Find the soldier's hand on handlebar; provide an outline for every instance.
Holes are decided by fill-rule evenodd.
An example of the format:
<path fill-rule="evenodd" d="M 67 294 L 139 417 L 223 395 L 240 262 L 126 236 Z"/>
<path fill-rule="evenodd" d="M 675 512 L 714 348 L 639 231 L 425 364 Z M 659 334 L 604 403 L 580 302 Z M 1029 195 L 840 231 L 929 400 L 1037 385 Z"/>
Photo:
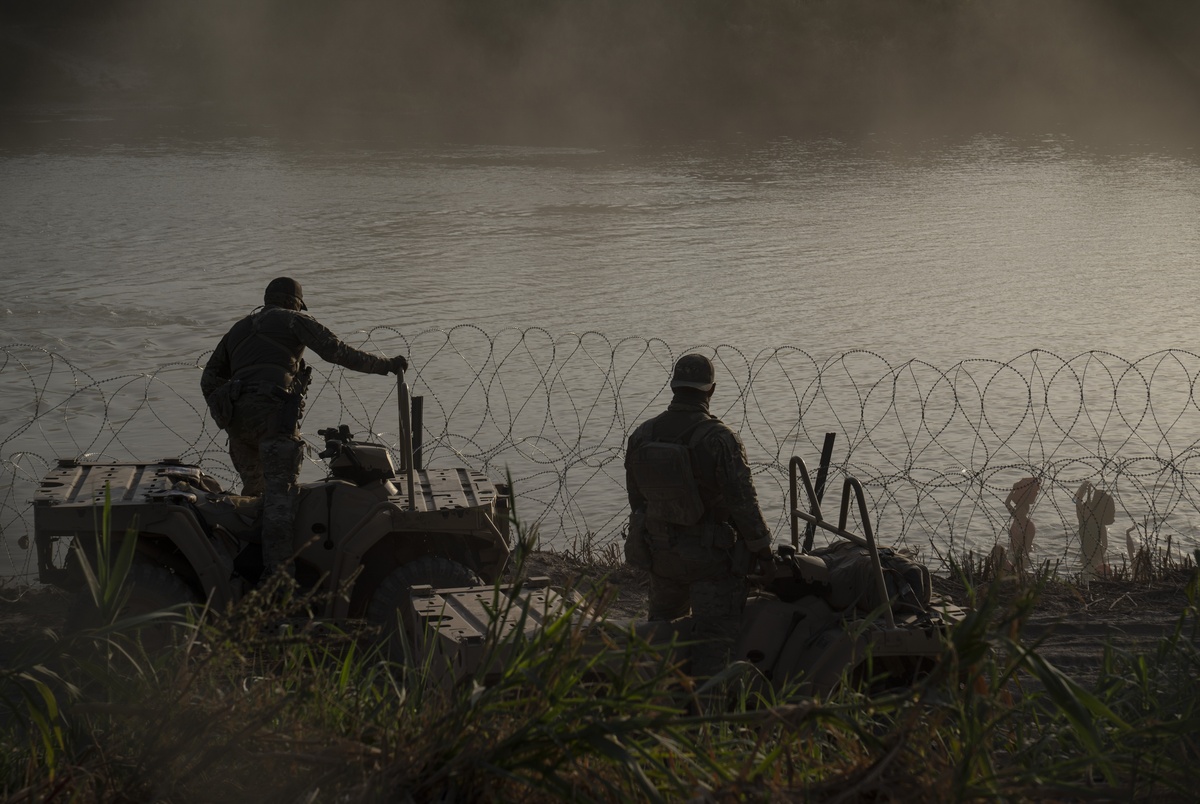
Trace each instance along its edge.
<path fill-rule="evenodd" d="M 406 356 L 395 356 L 389 362 L 389 370 L 391 373 L 398 374 L 405 372 L 408 368 L 408 362 Z"/>

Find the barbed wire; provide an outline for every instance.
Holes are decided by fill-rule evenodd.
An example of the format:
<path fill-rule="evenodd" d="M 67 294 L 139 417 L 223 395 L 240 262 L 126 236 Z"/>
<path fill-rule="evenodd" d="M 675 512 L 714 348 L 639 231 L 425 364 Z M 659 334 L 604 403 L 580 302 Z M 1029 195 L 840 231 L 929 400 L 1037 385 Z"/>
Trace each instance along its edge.
<path fill-rule="evenodd" d="M 537 327 L 489 333 L 471 324 L 408 335 L 384 326 L 366 333 L 361 347 L 384 354 L 410 354 L 409 382 L 424 401 L 423 450 L 426 465 L 465 464 L 514 481 L 520 517 L 537 527 L 545 545 L 602 549 L 620 538 L 627 518 L 623 463 L 626 436 L 640 421 L 662 410 L 670 399 L 669 372 L 677 357 L 692 350 L 711 356 L 719 372 L 712 410 L 743 436 L 765 513 L 781 540 L 787 532 L 788 461 L 797 454 L 815 467 L 826 432 L 837 434 L 829 484 L 835 495 L 847 474 L 863 481 L 877 532 L 885 543 L 924 549 L 942 557 L 1008 545 L 1013 516 L 1005 503 L 1023 477 L 1037 478 L 1041 490 L 1029 514 L 1038 527 L 1033 559 L 1080 564 L 1079 489 L 1086 482 L 1112 495 L 1117 513 L 1111 528 L 1157 550 L 1190 550 L 1199 544 L 1200 355 L 1182 350 L 1163 351 L 1132 360 L 1098 350 L 1067 357 L 1036 349 L 1007 360 L 967 359 L 943 369 L 919 359 L 894 364 L 875 352 L 856 350 L 820 359 L 793 345 L 747 353 L 728 343 L 675 348 L 660 339 L 609 336 L 598 332 L 558 335 Z M 230 488 L 236 483 L 223 435 L 209 419 L 197 386 L 206 357 L 100 378 L 57 353 L 32 344 L 11 344 L 0 348 L 0 575 L 31 577 L 32 500 L 38 481 L 61 458 L 149 461 L 171 456 L 199 465 Z M 316 429 L 341 424 L 394 448 L 399 443 L 395 384 L 318 363 L 303 426 L 312 447 L 302 481 L 320 478 Z"/>

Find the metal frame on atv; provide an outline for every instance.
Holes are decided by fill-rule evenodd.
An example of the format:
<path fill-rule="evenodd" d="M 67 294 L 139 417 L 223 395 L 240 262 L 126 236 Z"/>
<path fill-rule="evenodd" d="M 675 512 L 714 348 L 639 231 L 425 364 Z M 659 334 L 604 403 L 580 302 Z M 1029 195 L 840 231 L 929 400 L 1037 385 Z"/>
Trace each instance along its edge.
<path fill-rule="evenodd" d="M 819 499 L 803 460 L 794 456 L 789 463 L 791 544 L 778 547 L 772 570 L 763 577 L 763 588 L 752 593 L 744 611 L 742 635 L 732 657 L 753 664 L 774 688 L 824 696 L 843 682 L 906 684 L 943 655 L 945 634 L 963 612 L 932 596 L 927 568 L 899 552 L 877 546 L 861 483 L 855 477 L 845 477 L 837 526 L 824 520 Z M 813 549 L 811 533 L 801 545 L 799 523 L 803 521 L 838 537 L 827 546 Z M 856 500 L 863 536 L 847 530 L 851 493 Z M 805 488 L 809 511 L 800 509 L 799 483 Z"/>

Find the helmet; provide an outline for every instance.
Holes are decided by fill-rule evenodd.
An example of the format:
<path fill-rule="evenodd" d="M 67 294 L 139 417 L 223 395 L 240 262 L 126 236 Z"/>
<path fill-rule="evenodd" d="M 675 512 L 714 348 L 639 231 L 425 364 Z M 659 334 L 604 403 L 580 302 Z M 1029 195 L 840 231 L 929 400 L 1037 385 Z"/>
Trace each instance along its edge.
<path fill-rule="evenodd" d="M 264 294 L 264 303 L 269 305 L 273 304 L 291 308 L 298 304 L 299 309 L 304 310 L 308 309 L 303 300 L 302 288 L 299 282 L 287 277 L 279 277 L 269 283 Z"/>
<path fill-rule="evenodd" d="M 692 388 L 707 391 L 711 390 L 715 383 L 715 370 L 711 361 L 705 356 L 698 354 L 689 354 L 680 358 L 675 365 L 670 385 L 672 389 L 683 388 Z"/>

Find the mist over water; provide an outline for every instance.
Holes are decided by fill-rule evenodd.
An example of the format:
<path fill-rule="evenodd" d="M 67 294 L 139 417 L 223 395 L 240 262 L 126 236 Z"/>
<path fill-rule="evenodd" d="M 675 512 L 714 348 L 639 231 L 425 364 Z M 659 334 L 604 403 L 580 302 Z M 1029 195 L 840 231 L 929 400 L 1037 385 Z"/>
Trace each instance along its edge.
<path fill-rule="evenodd" d="M 955 0 L 753 0 L 535 0 L 528 2 L 372 0 L 335 4 L 319 0 L 207 0 L 197 3 L 163 3 L 155 0 L 14 2 L 0 11 L 0 104 L 115 102 L 124 107 L 190 109 L 206 116 L 227 115 L 316 142 L 367 133 L 406 142 L 447 140 L 519 144 L 610 144 L 633 141 L 675 142 L 706 138 L 836 135 L 847 140 L 881 132 L 917 139 L 944 134 L 1065 132 L 1113 144 L 1145 139 L 1191 145 L 1200 117 L 1200 11 L 1191 0 Z"/>

